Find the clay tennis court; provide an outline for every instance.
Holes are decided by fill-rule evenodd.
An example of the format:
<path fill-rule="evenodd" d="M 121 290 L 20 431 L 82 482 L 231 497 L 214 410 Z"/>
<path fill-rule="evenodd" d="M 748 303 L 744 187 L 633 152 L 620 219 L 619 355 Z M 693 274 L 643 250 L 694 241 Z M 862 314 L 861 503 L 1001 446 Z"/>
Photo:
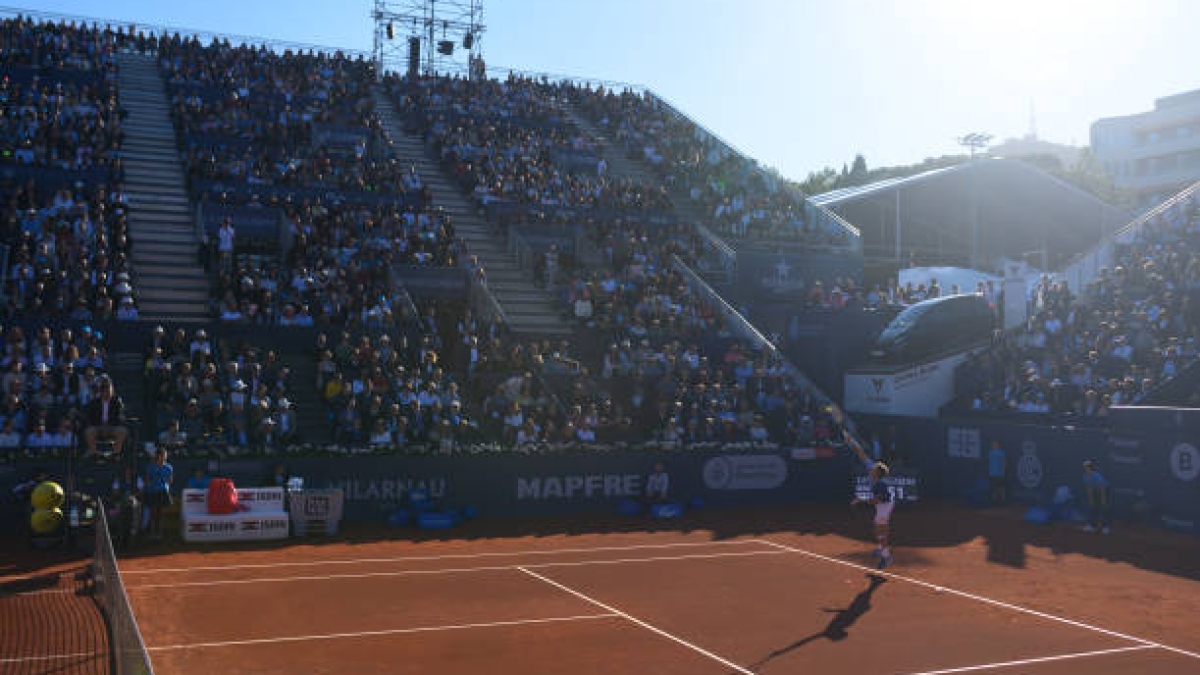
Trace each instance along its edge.
<path fill-rule="evenodd" d="M 1142 529 L 1100 540 L 1064 527 L 1034 530 L 1007 515 L 982 516 L 927 508 L 903 514 L 909 545 L 898 546 L 895 566 L 880 574 L 869 568 L 869 546 L 856 534 L 858 521 L 841 513 L 844 526 L 830 528 L 833 510 L 797 516 L 776 510 L 709 513 L 650 531 L 641 523 L 585 528 L 542 522 L 532 535 L 509 523 L 472 524 L 442 539 L 290 542 L 270 549 L 206 547 L 201 551 L 159 551 L 122 561 L 125 583 L 156 672 L 357 673 L 659 672 L 664 673 L 1034 673 L 1200 673 L 1200 586 L 1195 578 L 1195 539 Z M 951 531 L 966 516 L 976 518 L 971 536 Z M 67 662 L 14 672 L 70 672 Z"/>

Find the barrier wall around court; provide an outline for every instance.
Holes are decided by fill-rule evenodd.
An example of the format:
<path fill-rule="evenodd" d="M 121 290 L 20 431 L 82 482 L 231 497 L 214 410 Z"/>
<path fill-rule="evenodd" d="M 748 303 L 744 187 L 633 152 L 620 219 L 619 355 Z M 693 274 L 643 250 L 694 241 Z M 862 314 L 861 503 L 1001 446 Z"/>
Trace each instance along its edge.
<path fill-rule="evenodd" d="M 542 455 L 513 454 L 272 458 L 268 457 L 219 460 L 172 458 L 179 488 L 198 464 L 213 476 L 231 477 L 242 486 L 264 486 L 278 463 L 311 488 L 341 488 L 345 494 L 345 515 L 348 520 L 381 520 L 404 503 L 412 489 L 425 488 L 434 501 L 450 507 L 474 506 L 482 515 L 550 515 L 586 512 L 614 512 L 622 501 L 639 499 L 655 462 L 662 461 L 671 479 L 671 494 L 681 502 L 699 498 L 707 507 L 842 502 L 851 496 L 851 477 L 861 469 L 846 451 L 714 449 L 669 452 L 584 450 Z M 1082 462 L 1094 458 L 1112 487 L 1114 515 L 1200 536 L 1200 443 L 1193 428 L 1163 424 L 1153 430 L 1128 426 L 1123 430 L 1023 424 L 1009 420 L 992 421 L 975 419 L 921 420 L 863 416 L 859 426 L 882 431 L 895 424 L 903 462 L 901 467 L 918 471 L 921 497 L 960 499 L 987 477 L 987 453 L 992 440 L 998 440 L 1007 454 L 1009 498 L 1020 503 L 1049 503 L 1058 486 L 1068 486 L 1077 496 L 1082 490 Z M 58 478 L 64 475 L 64 461 L 0 463 L 0 494 L 11 495 L 13 487 L 42 467 Z M 105 496 L 113 478 L 111 470 L 87 468 L 77 477 L 80 490 Z"/>
<path fill-rule="evenodd" d="M 482 515 L 551 515 L 575 512 L 615 512 L 621 501 L 641 499 L 646 478 L 660 460 L 671 478 L 671 497 L 686 503 L 698 497 L 705 506 L 726 506 L 841 501 L 850 495 L 853 463 L 848 453 L 817 452 L 806 450 L 698 450 L 655 453 L 646 451 L 578 451 L 544 455 L 400 456 L 282 458 L 244 458 L 216 461 L 172 457 L 177 489 L 183 485 L 196 466 L 203 466 L 210 476 L 231 477 L 239 486 L 269 486 L 272 470 L 281 463 L 291 475 L 303 477 L 306 488 L 339 488 L 345 492 L 344 513 L 347 520 L 382 520 L 407 502 L 411 490 L 423 488 L 434 502 L 454 509 L 472 505 Z M 113 478 L 111 470 L 88 468 L 79 477 L 80 489 L 105 496 Z M 33 464 L 0 464 L 0 490 L 8 491 L 35 469 Z M 38 465 L 55 473 L 62 467 L 47 463 Z"/>
<path fill-rule="evenodd" d="M 1164 422 L 1152 428 L 1144 425 L 1122 424 L 1120 428 L 1086 428 L 1069 425 L 1025 425 L 1010 419 L 995 421 L 968 418 L 920 421 L 877 418 L 870 427 L 879 429 L 895 423 L 907 463 L 920 469 L 923 495 L 960 498 L 987 475 L 988 449 L 996 439 L 1007 454 L 1007 478 L 1009 498 L 1022 503 L 1050 503 L 1057 488 L 1067 486 L 1076 496 L 1082 495 L 1082 465 L 1085 460 L 1094 459 L 1110 484 L 1114 517 L 1136 520 L 1183 532 L 1200 535 L 1200 439 L 1184 417 L 1178 425 Z"/>

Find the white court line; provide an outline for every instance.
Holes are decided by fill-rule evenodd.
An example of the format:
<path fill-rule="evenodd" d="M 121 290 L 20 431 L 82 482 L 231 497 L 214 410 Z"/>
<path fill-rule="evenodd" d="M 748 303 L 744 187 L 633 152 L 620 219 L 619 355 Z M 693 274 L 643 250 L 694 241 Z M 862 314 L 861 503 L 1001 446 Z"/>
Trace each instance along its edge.
<path fill-rule="evenodd" d="M 907 582 L 934 590 L 991 605 L 1039 617 L 1044 619 L 1078 627 L 1148 646 L 1155 647 L 1198 659 L 1200 654 L 1127 634 L 1059 616 L 1049 614 L 1025 607 L 1001 601 L 885 571 L 880 570 L 832 557 L 762 539 L 755 539 L 754 541 L 817 559 L 857 569 L 881 576 Z"/>
<path fill-rule="evenodd" d="M 977 665 L 912 673 L 908 675 L 948 675 L 982 670 L 1002 668 L 1032 664 L 1083 658 L 1142 650 L 1159 649 L 1156 645 L 1144 644 L 1127 647 L 1074 653 L 1026 659 Z"/>
<path fill-rule="evenodd" d="M 108 657 L 107 652 L 80 652 L 78 653 L 18 657 L 0 658 L 0 664 L 7 663 L 19 663 L 80 658 L 86 657 L 91 658 Z"/>
<path fill-rule="evenodd" d="M 222 571 L 240 569 L 250 569 L 364 564 L 395 562 L 403 562 L 519 556 L 524 555 L 549 555 L 678 548 L 741 545 L 757 543 L 753 540 L 734 540 L 730 541 L 696 542 L 581 548 L 519 551 L 513 552 L 489 552 L 381 558 L 339 559 L 324 561 L 285 562 L 256 564 L 241 564 L 221 566 L 203 566 L 133 570 L 121 570 L 122 576 L 141 574 L 176 573 L 202 571 Z"/>
<path fill-rule="evenodd" d="M 639 626 L 684 646 L 744 675 L 754 675 L 754 673 L 696 645 L 623 612 L 569 587 L 523 567 L 517 567 L 520 571 L 616 615 L 626 619 Z"/>
<path fill-rule="evenodd" d="M 279 577 L 151 584 L 126 585 L 127 592 L 140 590 L 191 587 L 200 587 L 305 581 L 316 581 L 442 574 L 517 570 L 523 567 L 534 568 L 543 568 L 622 564 L 642 562 L 674 561 L 769 555 L 779 555 L 788 552 L 779 550 L 759 550 L 755 551 L 704 554 L 687 554 L 672 556 L 664 556 L 587 561 L 571 561 L 518 565 L 486 566 L 462 568 L 448 568 L 421 570 L 406 570 L 344 574 Z"/>
<path fill-rule="evenodd" d="M 151 652 L 177 650 L 282 643 L 355 638 L 482 628 L 514 626 L 615 618 L 620 616 L 614 613 L 579 615 L 572 616 L 461 624 L 354 632 L 321 634 L 240 640 L 151 646 L 146 649 Z"/>

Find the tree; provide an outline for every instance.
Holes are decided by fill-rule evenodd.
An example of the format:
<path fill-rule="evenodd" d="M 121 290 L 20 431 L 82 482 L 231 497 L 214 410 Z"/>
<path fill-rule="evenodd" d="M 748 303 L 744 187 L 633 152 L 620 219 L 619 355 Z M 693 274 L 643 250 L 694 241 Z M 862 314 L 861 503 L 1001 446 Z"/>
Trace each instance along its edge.
<path fill-rule="evenodd" d="M 868 174 L 868 167 L 865 159 L 861 153 L 855 156 L 850 172 L 850 176 L 865 178 Z"/>

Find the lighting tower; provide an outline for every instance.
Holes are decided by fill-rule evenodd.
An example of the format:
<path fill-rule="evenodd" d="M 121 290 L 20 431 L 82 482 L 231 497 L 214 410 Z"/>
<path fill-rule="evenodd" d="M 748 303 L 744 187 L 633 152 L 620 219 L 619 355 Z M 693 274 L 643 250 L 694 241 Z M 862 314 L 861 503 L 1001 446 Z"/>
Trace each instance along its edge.
<path fill-rule="evenodd" d="M 486 29 L 483 23 L 483 0 L 375 0 L 371 15 L 374 23 L 374 41 L 373 54 L 378 75 L 391 71 L 397 72 L 414 71 L 421 74 L 470 74 L 472 64 L 482 64 L 482 36 Z"/>
<path fill-rule="evenodd" d="M 971 199 L 972 245 L 970 264 L 971 269 L 979 269 L 979 200 L 975 157 L 976 151 L 987 147 L 992 139 L 990 134 L 972 132 L 956 139 L 958 144 L 969 149 L 970 155 L 970 167 L 972 191 Z"/>

